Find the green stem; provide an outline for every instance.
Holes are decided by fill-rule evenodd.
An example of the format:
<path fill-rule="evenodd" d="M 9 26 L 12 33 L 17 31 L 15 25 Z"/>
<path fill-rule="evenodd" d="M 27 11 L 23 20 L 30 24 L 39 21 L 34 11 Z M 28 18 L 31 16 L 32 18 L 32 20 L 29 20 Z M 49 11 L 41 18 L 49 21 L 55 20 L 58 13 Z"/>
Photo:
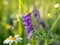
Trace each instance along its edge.
<path fill-rule="evenodd" d="M 51 32 L 56 24 L 60 18 L 60 17 L 59 15 L 53 24 L 50 30 L 50 32 Z"/>
<path fill-rule="evenodd" d="M 46 38 L 44 45 L 48 45 L 47 39 Z"/>
<path fill-rule="evenodd" d="M 15 43 L 15 45 L 18 45 L 18 43 Z"/>
<path fill-rule="evenodd" d="M 39 45 L 40 41 L 41 40 L 37 39 L 36 44 L 37 45 Z"/>
<path fill-rule="evenodd" d="M 41 36 L 37 30 L 36 31 L 34 27 L 34 31 L 39 35 L 40 38 Z"/>
<path fill-rule="evenodd" d="M 11 45 L 11 43 L 8 44 Z"/>

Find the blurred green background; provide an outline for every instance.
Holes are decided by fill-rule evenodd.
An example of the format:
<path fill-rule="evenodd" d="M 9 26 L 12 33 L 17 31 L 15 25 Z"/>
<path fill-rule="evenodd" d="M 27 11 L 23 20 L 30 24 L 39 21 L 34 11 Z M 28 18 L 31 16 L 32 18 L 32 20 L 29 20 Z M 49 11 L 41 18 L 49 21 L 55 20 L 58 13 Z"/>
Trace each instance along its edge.
<path fill-rule="evenodd" d="M 19 36 L 23 38 L 23 41 L 21 43 L 15 44 L 14 43 L 12 45 L 27 45 L 28 43 L 31 45 L 36 45 L 36 41 L 37 39 L 33 38 L 28 42 L 28 40 L 26 38 L 25 30 L 23 24 L 22 18 L 20 18 L 20 17 L 22 14 L 28 14 L 28 12 L 31 12 L 33 6 L 35 5 L 39 12 L 40 12 L 40 15 L 43 21 L 44 21 L 46 25 L 48 26 L 49 29 L 48 29 L 48 33 L 50 31 L 50 29 L 52 30 L 51 32 L 46 39 L 49 38 L 48 41 L 49 44 L 46 43 L 44 43 L 45 39 L 41 41 L 41 45 L 53 45 L 53 42 L 51 38 L 49 38 L 50 34 L 54 34 L 51 36 L 54 38 L 53 40 L 55 40 L 56 42 L 58 42 L 58 45 L 60 45 L 60 18 L 59 19 L 57 19 L 60 16 L 60 0 L 0 0 L 0 45 L 5 45 L 5 44 L 3 44 L 3 41 L 11 35 L 14 36 L 15 34 L 19 34 Z M 13 30 L 12 27 L 14 26 L 11 24 L 11 22 L 9 22 L 10 21 L 9 15 L 12 18 L 13 24 L 15 25 L 15 28 Z M 14 19 L 16 18 L 16 15 L 18 15 L 19 16 L 19 20 Z M 54 7 L 56 4 L 59 4 L 59 7 L 57 8 Z M 51 27 L 53 28 L 51 29 Z M 45 33 L 44 31 L 43 33 Z M 41 29 L 43 29 L 41 28 Z M 54 37 L 54 36 L 56 36 Z M 49 42 L 49 41 L 51 41 Z M 57 21 L 56 21 L 57 20 Z M 42 33 L 42 32 L 41 32 Z M 56 40 L 55 40 L 56 39 Z M 51 43 L 50 43 L 51 42 Z"/>

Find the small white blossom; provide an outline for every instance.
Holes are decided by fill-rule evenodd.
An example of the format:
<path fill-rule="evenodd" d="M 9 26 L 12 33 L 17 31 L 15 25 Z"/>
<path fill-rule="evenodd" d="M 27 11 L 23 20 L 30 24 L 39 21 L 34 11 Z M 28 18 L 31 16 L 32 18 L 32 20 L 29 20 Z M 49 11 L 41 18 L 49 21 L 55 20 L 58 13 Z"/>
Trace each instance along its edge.
<path fill-rule="evenodd" d="M 26 45 L 31 45 L 29 43 Z"/>
<path fill-rule="evenodd" d="M 19 18 L 18 13 L 15 17 L 15 18 Z"/>
<path fill-rule="evenodd" d="M 9 3 L 8 1 L 3 1 L 3 3 L 6 7 Z"/>
<path fill-rule="evenodd" d="M 59 7 L 59 4 L 55 4 L 54 7 L 57 8 Z"/>
<path fill-rule="evenodd" d="M 16 21 L 20 21 L 19 17 L 20 17 L 18 14 L 14 17 L 18 20 Z"/>
<path fill-rule="evenodd" d="M 3 41 L 3 44 L 7 44 L 11 45 L 13 42 L 18 43 L 16 42 L 21 42 L 22 38 L 17 37 L 20 35 L 15 35 L 14 37 L 10 36 L 10 37 Z"/>

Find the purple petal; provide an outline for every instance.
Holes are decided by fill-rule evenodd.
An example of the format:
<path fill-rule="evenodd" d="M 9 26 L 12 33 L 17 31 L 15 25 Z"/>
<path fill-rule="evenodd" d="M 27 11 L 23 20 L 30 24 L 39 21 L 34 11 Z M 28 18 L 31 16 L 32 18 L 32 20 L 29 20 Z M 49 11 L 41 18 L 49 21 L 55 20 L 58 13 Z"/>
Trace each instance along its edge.
<path fill-rule="evenodd" d="M 40 17 L 40 14 L 38 10 L 34 7 L 33 9 L 33 13 L 35 16 L 36 17 Z"/>
<path fill-rule="evenodd" d="M 26 35 L 28 39 L 32 38 L 31 34 L 27 34 L 29 35 Z"/>
<path fill-rule="evenodd" d="M 23 26 L 28 26 L 28 23 L 26 22 L 22 23 L 25 25 Z"/>
<path fill-rule="evenodd" d="M 44 29 L 47 30 L 48 28 L 42 20 L 41 18 L 36 21 L 41 24 Z"/>

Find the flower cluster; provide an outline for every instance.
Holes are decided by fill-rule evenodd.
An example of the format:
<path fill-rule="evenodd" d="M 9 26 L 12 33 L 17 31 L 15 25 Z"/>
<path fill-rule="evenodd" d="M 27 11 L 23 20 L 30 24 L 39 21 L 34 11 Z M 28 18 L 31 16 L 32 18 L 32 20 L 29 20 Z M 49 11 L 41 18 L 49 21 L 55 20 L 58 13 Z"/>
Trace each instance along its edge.
<path fill-rule="evenodd" d="M 40 16 L 40 14 L 38 10 L 34 7 L 33 10 L 31 13 L 26 14 L 28 15 L 23 15 L 22 17 L 24 26 L 27 31 L 26 32 L 27 38 L 30 39 L 31 37 L 31 33 L 34 28 L 33 27 L 31 19 L 32 19 L 31 16 L 32 12 L 33 14 L 35 16 L 36 22 L 36 23 L 41 24 L 44 29 L 47 30 L 47 26 L 45 24 L 42 20 Z"/>
<path fill-rule="evenodd" d="M 31 34 L 33 27 L 31 21 L 31 13 L 30 13 L 26 15 L 24 15 L 22 16 L 23 20 L 23 24 L 24 24 L 26 31 L 27 29 L 26 35 L 28 39 L 31 38 Z"/>

